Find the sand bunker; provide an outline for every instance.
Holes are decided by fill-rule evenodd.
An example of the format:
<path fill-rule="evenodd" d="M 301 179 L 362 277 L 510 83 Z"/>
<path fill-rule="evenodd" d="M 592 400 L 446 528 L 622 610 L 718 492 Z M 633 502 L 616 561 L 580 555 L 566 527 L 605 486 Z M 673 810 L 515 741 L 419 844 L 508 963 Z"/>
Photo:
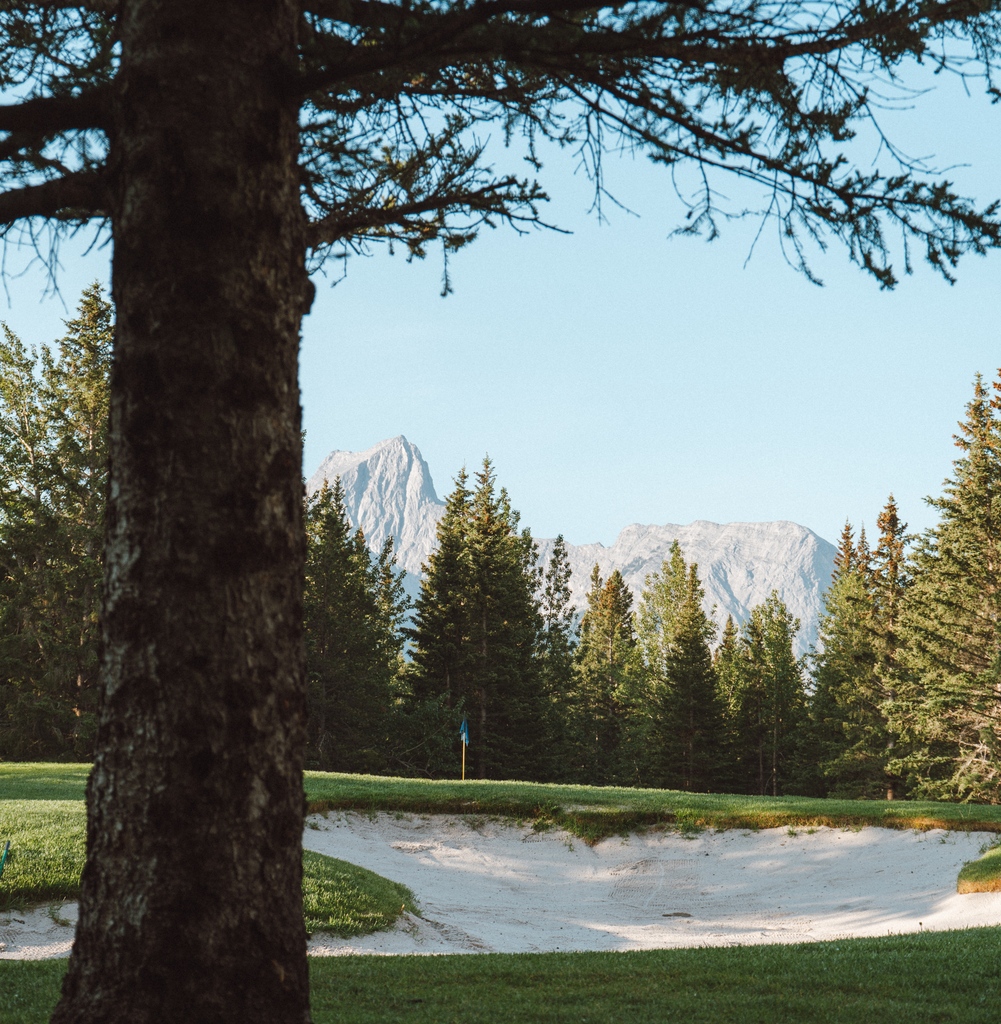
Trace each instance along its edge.
<path fill-rule="evenodd" d="M 354 862 L 411 887 L 421 906 L 421 917 L 405 915 L 393 930 L 346 941 L 317 933 L 309 943 L 313 955 L 514 952 L 565 950 L 613 950 L 806 941 L 1001 924 L 1001 893 L 957 895 L 957 871 L 994 837 L 983 833 L 901 832 L 877 828 L 705 833 L 690 838 L 663 832 L 606 840 L 592 847 L 557 830 L 542 833 L 505 821 L 437 816 L 346 813 L 311 817 L 303 837 L 306 848 Z M 0 959 L 68 956 L 76 910 L 71 903 L 29 912 L 0 915 Z"/>
<path fill-rule="evenodd" d="M 709 832 L 689 838 L 663 831 L 606 840 L 592 847 L 559 831 L 540 833 L 507 822 L 424 816 L 364 815 L 351 813 L 312 818 L 304 839 L 306 847 L 354 862 L 411 887 L 421 905 L 421 918 L 407 917 L 394 930 L 347 941 L 316 934 L 309 944 L 312 954 L 376 953 L 511 952 L 566 950 L 613 950 L 806 941 L 1001 924 L 1001 893 L 957 895 L 955 882 L 962 863 L 977 857 L 990 835 L 935 831 L 918 833 L 869 828 L 859 830 L 817 829 Z"/>

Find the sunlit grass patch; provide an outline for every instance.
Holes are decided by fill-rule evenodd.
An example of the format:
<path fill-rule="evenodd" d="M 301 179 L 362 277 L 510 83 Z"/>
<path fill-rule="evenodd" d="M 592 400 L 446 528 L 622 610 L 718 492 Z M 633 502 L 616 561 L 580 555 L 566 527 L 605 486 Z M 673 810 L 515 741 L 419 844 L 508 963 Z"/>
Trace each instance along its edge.
<path fill-rule="evenodd" d="M 83 802 L 74 800 L 0 800 L 0 848 L 9 839 L 11 848 L 0 882 L 0 911 L 22 908 L 39 903 L 76 898 L 79 892 L 79 881 L 84 861 L 86 820 Z"/>
<path fill-rule="evenodd" d="M 959 874 L 957 886 L 958 893 L 994 892 L 1001 891 L 1001 839 L 983 852 L 980 858 L 965 864 Z"/>
<path fill-rule="evenodd" d="M 873 826 L 922 830 L 940 828 L 957 831 L 1001 831 L 1001 807 L 921 801 L 858 801 L 795 797 L 748 796 L 733 794 L 704 794 L 662 790 L 474 780 L 427 780 L 313 772 L 306 772 L 305 786 L 311 812 L 352 809 L 429 813 L 501 815 L 540 823 L 541 828 L 557 826 L 588 842 L 653 827 L 665 827 L 692 834 L 705 829 L 760 829 L 782 827 L 856 827 Z"/>
<path fill-rule="evenodd" d="M 359 935 L 391 927 L 403 911 L 416 912 L 417 905 L 412 892 L 405 886 L 350 863 L 305 850 L 303 889 L 304 914 L 307 932 L 322 931 L 345 937 Z"/>
<path fill-rule="evenodd" d="M 90 764 L 37 763 L 0 762 L 0 801 L 9 800 L 84 800 L 86 783 L 91 768 Z"/>
<path fill-rule="evenodd" d="M 0 911 L 22 909 L 36 905 L 78 898 L 85 855 L 86 815 L 82 796 L 89 765 L 0 765 L 0 794 L 19 798 L 0 798 L 0 850 L 9 839 L 11 847 L 0 882 Z M 364 869 L 317 853 L 305 852 L 303 867 L 303 890 L 305 923 L 308 931 L 329 931 L 342 936 L 357 935 L 390 927 L 400 915 L 402 906 L 413 912 L 417 906 L 408 888 Z M 60 798 L 67 793 L 77 799 Z"/>

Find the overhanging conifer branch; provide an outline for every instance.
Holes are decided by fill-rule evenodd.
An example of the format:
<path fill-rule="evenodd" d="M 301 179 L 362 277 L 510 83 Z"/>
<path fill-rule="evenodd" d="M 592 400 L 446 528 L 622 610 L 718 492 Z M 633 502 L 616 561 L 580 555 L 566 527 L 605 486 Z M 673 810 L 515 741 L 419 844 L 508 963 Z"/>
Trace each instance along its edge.
<path fill-rule="evenodd" d="M 26 100 L 16 104 L 0 105 L 0 131 L 14 132 L 25 131 L 35 134 L 42 134 L 78 129 L 101 129 L 107 127 L 110 92 L 109 86 L 97 86 L 84 93 L 71 96 L 39 97 Z"/>
<path fill-rule="evenodd" d="M 108 216 L 103 173 L 87 171 L 72 174 L 36 185 L 11 190 L 0 194 L 0 225 L 10 225 L 21 219 L 41 217 L 63 220 L 83 221 Z"/>

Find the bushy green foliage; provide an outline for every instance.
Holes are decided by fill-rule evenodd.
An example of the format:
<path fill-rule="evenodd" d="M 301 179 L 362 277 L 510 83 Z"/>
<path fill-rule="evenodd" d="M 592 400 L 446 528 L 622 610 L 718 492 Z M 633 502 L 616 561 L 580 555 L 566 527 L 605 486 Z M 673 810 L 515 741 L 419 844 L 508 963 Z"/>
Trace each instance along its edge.
<path fill-rule="evenodd" d="M 994 399 L 978 375 L 956 442 L 960 450 L 942 496 L 929 502 L 940 512 L 940 521 L 920 538 L 913 556 L 914 581 L 903 608 L 901 630 L 903 645 L 895 719 L 906 745 L 895 766 L 907 775 L 914 790 L 926 796 L 1001 801 L 1001 506 L 1001 419 L 998 399 L 1001 395 L 1001 375 L 994 385 Z"/>
<path fill-rule="evenodd" d="M 632 729 L 635 691 L 641 666 L 636 640 L 632 607 L 633 596 L 617 569 L 605 580 L 596 564 L 592 571 L 586 609 L 581 621 L 575 664 L 575 680 L 567 710 L 572 766 L 568 776 L 576 781 L 599 785 L 635 781 L 643 770 L 643 737 Z"/>
<path fill-rule="evenodd" d="M 722 710 L 710 646 L 715 639 L 716 628 L 703 609 L 705 593 L 698 576 L 697 564 L 686 564 L 676 539 L 660 571 L 648 575 L 637 615 L 637 635 L 645 669 L 641 703 L 649 726 L 646 731 L 647 765 L 643 775 L 646 784 L 689 790 L 704 791 L 717 788 L 723 727 Z"/>
<path fill-rule="evenodd" d="M 765 603 L 754 607 L 741 629 L 730 671 L 728 700 L 730 711 L 728 723 L 731 735 L 729 748 L 733 757 L 737 788 L 746 792 L 777 795 L 787 791 L 797 778 L 796 754 L 800 731 L 805 721 L 806 697 L 801 663 L 795 657 L 792 644 L 800 623 L 788 611 L 774 590 Z"/>

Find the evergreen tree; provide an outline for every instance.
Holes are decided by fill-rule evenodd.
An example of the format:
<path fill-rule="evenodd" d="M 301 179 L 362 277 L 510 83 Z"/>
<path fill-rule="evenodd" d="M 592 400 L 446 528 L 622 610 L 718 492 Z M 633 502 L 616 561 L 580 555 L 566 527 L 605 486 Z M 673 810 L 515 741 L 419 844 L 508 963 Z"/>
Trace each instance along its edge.
<path fill-rule="evenodd" d="M 570 576 L 571 572 L 563 536 L 559 535 L 555 540 L 549 562 L 541 579 L 540 608 L 542 626 L 538 648 L 539 669 L 545 696 L 547 720 L 546 729 L 553 745 L 553 766 L 555 777 L 565 781 L 573 781 L 570 774 L 572 759 L 569 724 L 572 713 L 571 703 L 574 684 L 574 655 L 577 643 L 577 614 L 571 602 Z"/>
<path fill-rule="evenodd" d="M 882 694 L 877 673 L 877 652 L 866 548 L 861 542 L 848 557 L 839 558 L 830 587 L 826 590 L 818 633 L 820 651 L 811 653 L 813 686 L 808 733 L 809 761 L 817 767 L 808 789 L 817 788 L 832 795 L 852 798 L 881 796 L 885 785 L 885 741 L 874 751 L 870 742 L 873 723 L 884 723 Z M 839 552 L 844 550 L 845 533 Z"/>
<path fill-rule="evenodd" d="M 471 735 L 470 754 L 479 777 L 542 778 L 552 770 L 547 708 L 537 652 L 542 625 L 537 598 L 536 546 L 527 530 L 518 532 L 519 519 L 503 487 L 498 492 L 492 464 L 486 458 L 471 491 L 464 473 L 460 474 L 439 526 L 438 547 L 429 560 L 410 635 L 414 643 L 414 699 L 456 709 L 454 725 L 457 734 L 460 712 L 468 715 Z"/>
<path fill-rule="evenodd" d="M 423 569 L 420 593 L 416 601 L 412 626 L 407 632 L 414 644 L 412 656 L 418 671 L 413 674 L 413 690 L 417 699 L 442 698 L 445 707 L 451 709 L 468 694 L 470 669 L 469 662 L 469 600 L 472 583 L 467 540 L 471 498 L 466 471 L 462 469 L 456 478 L 455 487 L 447 499 L 444 513 L 437 526 L 436 545 Z"/>
<path fill-rule="evenodd" d="M 632 707 L 631 685 L 635 679 L 638 662 L 632 608 L 633 598 L 619 571 L 615 570 L 603 581 L 597 563 L 592 571 L 586 609 L 580 624 L 580 636 L 576 654 L 576 681 L 571 728 L 575 750 L 574 775 L 578 782 L 601 785 L 636 779 L 642 770 L 644 754 L 641 742 L 629 744 L 626 735 L 626 722 Z"/>
<path fill-rule="evenodd" d="M 901 616 L 900 678 L 895 721 L 908 746 L 894 766 L 908 774 L 920 795 L 994 801 L 1001 800 L 1001 693 L 997 683 L 1001 642 L 998 629 L 1001 599 L 1001 432 L 996 403 L 978 374 L 956 444 L 960 451 L 940 498 L 928 500 L 940 515 L 939 521 L 919 539 L 912 560 L 913 583 L 907 593 Z"/>
<path fill-rule="evenodd" d="M 91 756 L 97 698 L 97 617 L 100 604 L 107 458 L 108 385 L 113 328 L 112 309 L 96 283 L 83 292 L 76 317 L 66 323 L 67 333 L 52 347 L 30 352 L 5 326 L 0 351 L 0 757 L 85 759 Z"/>
<path fill-rule="evenodd" d="M 723 734 L 720 745 L 720 753 L 717 776 L 720 788 L 727 791 L 741 788 L 737 766 L 741 748 L 741 744 L 737 729 L 743 653 L 739 630 L 732 616 L 728 615 L 718 645 L 713 653 L 713 668 L 716 680 L 717 698 L 723 720 Z"/>
<path fill-rule="evenodd" d="M 906 556 L 907 524 L 900 520 L 896 503 L 892 493 L 877 520 L 880 536 L 874 555 L 874 569 L 872 577 L 873 614 L 877 661 L 876 672 L 881 685 L 881 738 L 877 729 L 877 742 L 881 742 L 885 750 L 884 767 L 887 800 L 897 797 L 905 780 L 895 771 L 897 738 L 892 720 L 899 669 L 901 615 L 907 592 L 912 582 Z"/>
<path fill-rule="evenodd" d="M 742 628 L 739 667 L 734 703 L 734 720 L 739 743 L 737 764 L 741 788 L 752 793 L 779 795 L 793 779 L 800 729 L 804 721 L 805 697 L 801 666 L 791 648 L 800 624 L 788 611 L 774 591 L 764 604 L 754 607 Z"/>
<path fill-rule="evenodd" d="M 304 603 L 307 652 L 309 760 L 320 770 L 375 772 L 385 769 L 389 755 L 389 731 L 394 676 L 398 669 L 402 643 L 399 627 L 405 610 L 401 573 L 396 571 L 391 539 L 375 559 L 369 554 L 361 529 L 351 530 L 339 477 L 332 488 L 325 485 L 309 499 L 306 515 L 308 549 Z"/>
<path fill-rule="evenodd" d="M 710 646 L 715 637 L 715 627 L 703 610 L 704 590 L 698 577 L 697 564 L 687 565 L 676 540 L 660 570 L 648 575 L 637 616 L 637 633 L 645 671 L 645 703 L 650 722 L 648 754 L 650 767 L 649 780 L 661 786 L 691 790 L 705 790 L 716 786 L 722 735 L 722 710 L 718 700 Z"/>
<path fill-rule="evenodd" d="M 825 604 L 819 625 L 820 651 L 812 654 L 813 671 L 807 763 L 818 769 L 807 789 L 824 791 L 836 797 L 894 799 L 903 781 L 889 765 L 896 759 L 896 735 L 890 720 L 895 694 L 900 607 L 909 582 L 904 553 L 906 525 L 902 523 L 892 494 L 877 519 L 880 535 L 875 551 L 870 550 L 863 531 L 850 553 L 851 525 L 843 533 L 832 584 L 825 595 Z"/>
<path fill-rule="evenodd" d="M 548 720 L 536 652 L 542 625 L 537 598 L 536 547 L 528 530 L 518 532 L 519 516 L 512 508 L 505 488 L 496 491 L 493 464 L 485 457 L 472 497 L 467 541 L 472 585 L 469 604 L 470 642 L 473 670 L 471 737 L 478 741 L 474 754 L 480 777 L 538 779 L 546 776 L 551 766 L 546 725 Z"/>

